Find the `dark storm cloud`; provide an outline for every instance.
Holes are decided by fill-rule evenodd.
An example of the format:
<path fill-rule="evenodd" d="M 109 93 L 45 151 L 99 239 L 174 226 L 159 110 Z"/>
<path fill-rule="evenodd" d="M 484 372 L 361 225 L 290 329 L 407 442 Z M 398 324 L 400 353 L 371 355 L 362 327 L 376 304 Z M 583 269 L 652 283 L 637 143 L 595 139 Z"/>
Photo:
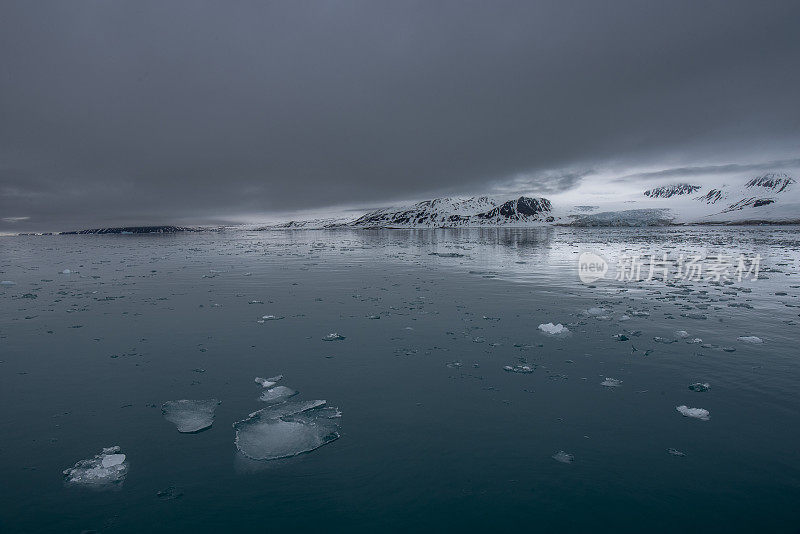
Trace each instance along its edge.
<path fill-rule="evenodd" d="M 602 161 L 641 162 L 666 153 L 686 165 L 719 160 L 722 153 L 763 161 L 760 152 L 797 147 L 799 123 L 799 2 L 486 1 L 238 2 L 171 1 L 63 2 L 5 1 L 0 4 L 0 219 L 31 217 L 14 223 L 0 222 L 0 229 L 69 227 L 105 224 L 203 222 L 240 213 L 291 210 L 478 190 L 499 180 L 532 176 L 531 189 L 563 188 L 592 175 L 552 180 L 558 169 L 587 169 Z"/>

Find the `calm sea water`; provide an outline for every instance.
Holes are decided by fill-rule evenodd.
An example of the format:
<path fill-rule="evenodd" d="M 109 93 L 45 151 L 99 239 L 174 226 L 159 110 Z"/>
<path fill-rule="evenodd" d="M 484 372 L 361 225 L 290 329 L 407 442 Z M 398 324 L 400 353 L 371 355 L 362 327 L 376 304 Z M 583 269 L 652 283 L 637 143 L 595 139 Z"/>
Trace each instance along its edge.
<path fill-rule="evenodd" d="M 206 532 L 290 529 L 294 531 L 525 530 L 576 532 L 796 532 L 800 531 L 800 273 L 800 235 L 795 227 L 739 228 L 236 232 L 163 235 L 0 237 L 0 279 L 16 283 L 0 287 L 0 532 Z M 262 407 L 254 377 L 279 375 L 305 399 L 324 399 L 341 410 L 341 438 L 316 450 L 285 460 L 256 463 L 236 451 L 232 423 Z M 588 249 L 612 259 L 635 254 L 761 254 L 760 279 L 717 283 L 710 281 L 579 282 L 577 256 Z M 64 485 L 63 470 L 111 445 L 121 445 L 130 465 L 127 477 L 119 489 L 100 491 Z M 160 405 L 169 399 L 221 399 L 212 429 L 196 434 L 181 434 L 161 416 Z M 675 408 L 683 405 L 709 410 L 710 420 L 683 417 Z M 550 337 L 536 327 L 550 322 L 567 326 L 569 335 Z M 503 366 L 531 365 L 533 373 L 508 373 Z M 552 458 L 561 450 L 573 457 L 570 464 Z M 711 385 L 704 393 L 688 389 L 697 382 Z M 608 377 L 619 381 L 616 388 L 601 385 Z M 323 341 L 333 331 L 346 339 Z M 762 344 L 737 339 L 757 335 Z M 284 318 L 259 323 L 265 314 Z"/>

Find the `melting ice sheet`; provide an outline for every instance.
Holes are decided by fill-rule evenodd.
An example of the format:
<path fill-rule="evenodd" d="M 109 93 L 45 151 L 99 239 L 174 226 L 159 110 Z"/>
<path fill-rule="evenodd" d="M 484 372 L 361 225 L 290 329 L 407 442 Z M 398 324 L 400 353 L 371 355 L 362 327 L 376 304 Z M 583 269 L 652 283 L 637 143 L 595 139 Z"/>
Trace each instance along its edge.
<path fill-rule="evenodd" d="M 213 423 L 215 410 L 220 403 L 217 399 L 209 399 L 207 400 L 185 400 L 167 401 L 162 406 L 162 413 L 166 420 L 175 424 L 179 432 L 184 433 L 194 433 L 211 427 Z"/>
<path fill-rule="evenodd" d="M 259 398 L 259 400 L 270 404 L 274 404 L 282 402 L 293 396 L 298 394 L 298 391 L 285 386 L 277 386 L 266 390 L 262 394 Z"/>
<path fill-rule="evenodd" d="M 311 401 L 293 401 L 268 407 L 251 414 L 247 419 L 234 423 L 236 434 L 235 443 L 238 450 L 247 457 L 256 460 L 271 460 L 289 457 L 312 451 L 339 438 L 339 410 L 325 406 L 326 400 L 313 400 Z"/>
<path fill-rule="evenodd" d="M 122 455 L 120 446 L 113 446 L 104 449 L 92 458 L 77 462 L 74 466 L 63 471 L 67 484 L 101 488 L 122 484 L 128 471 L 128 464 L 125 453 Z"/>

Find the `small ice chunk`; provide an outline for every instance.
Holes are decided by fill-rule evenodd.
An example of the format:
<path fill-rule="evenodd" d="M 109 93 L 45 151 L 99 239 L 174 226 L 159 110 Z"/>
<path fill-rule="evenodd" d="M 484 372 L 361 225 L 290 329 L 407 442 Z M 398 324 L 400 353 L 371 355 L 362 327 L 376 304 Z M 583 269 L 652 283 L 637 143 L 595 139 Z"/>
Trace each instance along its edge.
<path fill-rule="evenodd" d="M 277 375 L 277 376 L 266 378 L 256 377 L 254 381 L 259 384 L 264 388 L 271 388 L 279 381 L 283 378 L 283 375 Z"/>
<path fill-rule="evenodd" d="M 176 425 L 178 431 L 182 433 L 196 433 L 211 427 L 213 423 L 215 410 L 220 403 L 217 399 L 199 400 L 187 400 L 168 401 L 162 404 L 162 414 L 166 420 Z"/>
<path fill-rule="evenodd" d="M 72 273 L 73 272 L 69 269 L 65 269 L 61 271 L 60 274 L 64 274 L 67 275 Z"/>
<path fill-rule="evenodd" d="M 325 341 L 335 341 L 344 340 L 345 338 L 346 337 L 334 332 L 329 334 L 322 338 Z"/>
<path fill-rule="evenodd" d="M 11 286 L 16 285 L 16 282 L 7 280 L 3 280 L 5 281 L 0 281 L 0 285 L 5 286 Z"/>
<path fill-rule="evenodd" d="M 710 419 L 710 415 L 709 411 L 701 408 L 690 408 L 685 405 L 676 406 L 676 410 L 684 416 L 687 417 L 699 419 L 704 421 L 708 421 Z"/>
<path fill-rule="evenodd" d="M 568 333 L 569 331 L 565 326 L 560 323 L 556 324 L 550 323 L 539 324 L 538 329 L 548 335 L 558 335 Z"/>
<path fill-rule="evenodd" d="M 263 392 L 258 400 L 271 404 L 274 404 L 282 402 L 291 397 L 298 394 L 298 391 L 285 386 L 276 386 Z"/>
<path fill-rule="evenodd" d="M 617 379 L 613 378 L 606 377 L 605 380 L 599 384 L 605 387 L 617 387 L 621 385 L 622 381 Z"/>
<path fill-rule="evenodd" d="M 128 471 L 128 465 L 125 454 L 122 455 L 120 446 L 113 446 L 104 449 L 92 458 L 77 462 L 74 466 L 63 471 L 67 484 L 81 485 L 99 488 L 122 483 Z"/>
<path fill-rule="evenodd" d="M 261 319 L 263 321 L 271 321 L 284 319 L 284 316 L 282 316 L 269 314 L 267 315 L 263 315 Z"/>
<path fill-rule="evenodd" d="M 561 450 L 552 455 L 552 458 L 557 461 L 562 463 L 569 464 L 573 462 L 574 456 L 562 450 Z"/>
<path fill-rule="evenodd" d="M 698 382 L 692 384 L 688 386 L 689 389 L 696 392 L 705 392 L 709 390 L 710 388 L 710 384 L 708 383 L 702 383 Z"/>
<path fill-rule="evenodd" d="M 682 338 L 686 338 L 689 337 L 689 333 L 687 331 L 683 330 L 678 330 L 675 334 Z"/>
<path fill-rule="evenodd" d="M 597 316 L 606 314 L 606 310 L 602 308 L 598 307 L 592 307 L 588 309 L 587 310 L 587 314 Z"/>
<path fill-rule="evenodd" d="M 521 364 L 519 365 L 510 366 L 508 365 L 504 366 L 503 369 L 508 372 L 525 374 L 534 373 L 534 366 L 529 364 Z"/>
<path fill-rule="evenodd" d="M 668 448 L 667 451 L 670 455 L 681 457 L 685 456 L 685 453 L 677 449 L 673 448 Z"/>
<path fill-rule="evenodd" d="M 736 339 L 741 342 L 753 344 L 759 344 L 764 343 L 762 339 L 756 336 L 741 336 Z"/>

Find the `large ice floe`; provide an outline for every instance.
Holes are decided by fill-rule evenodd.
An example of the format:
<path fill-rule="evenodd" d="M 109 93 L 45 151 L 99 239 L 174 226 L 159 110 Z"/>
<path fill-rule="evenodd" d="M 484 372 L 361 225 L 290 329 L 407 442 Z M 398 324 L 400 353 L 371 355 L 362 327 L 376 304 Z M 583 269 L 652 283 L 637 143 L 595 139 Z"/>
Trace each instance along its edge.
<path fill-rule="evenodd" d="M 341 413 L 334 407 L 327 406 L 326 400 L 288 400 L 296 391 L 285 386 L 278 386 L 266 390 L 260 400 L 267 396 L 271 405 L 252 413 L 245 419 L 232 424 L 236 433 L 235 444 L 240 453 L 253 460 L 273 460 L 290 457 L 312 451 L 339 438 L 339 420 Z"/>
<path fill-rule="evenodd" d="M 221 403 L 216 399 L 209 399 L 207 400 L 178 400 L 165 402 L 162 406 L 162 413 L 166 420 L 175 424 L 179 432 L 184 433 L 196 433 L 211 427 L 214 419 L 215 409 Z"/>
<path fill-rule="evenodd" d="M 128 464 L 125 453 L 122 455 L 120 446 L 113 446 L 102 449 L 100 453 L 89 459 L 79 461 L 74 466 L 63 471 L 67 484 L 101 488 L 121 485 L 128 473 Z"/>

